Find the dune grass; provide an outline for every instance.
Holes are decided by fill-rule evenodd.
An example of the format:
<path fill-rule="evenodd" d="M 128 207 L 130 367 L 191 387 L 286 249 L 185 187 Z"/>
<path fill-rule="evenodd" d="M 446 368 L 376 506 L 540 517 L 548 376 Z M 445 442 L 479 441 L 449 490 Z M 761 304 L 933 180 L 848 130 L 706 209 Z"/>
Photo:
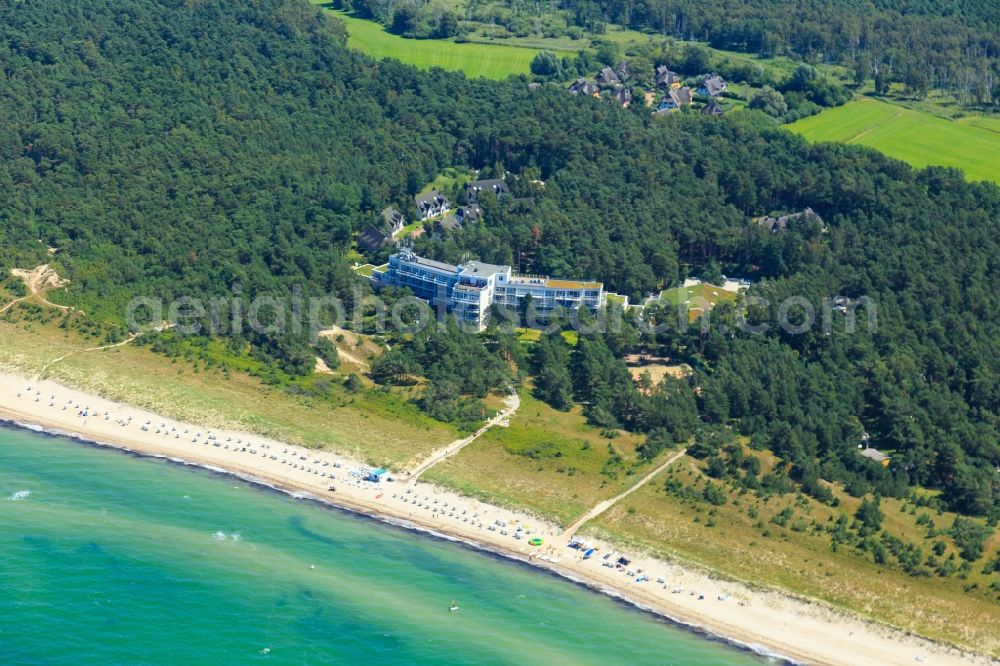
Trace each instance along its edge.
<path fill-rule="evenodd" d="M 936 165 L 961 169 L 970 180 L 989 180 L 1000 184 L 1000 119 L 980 117 L 968 117 L 955 122 L 923 112 L 869 98 L 862 98 L 798 121 L 787 126 L 792 131 L 800 134 L 812 142 L 840 142 L 869 146 L 917 167 Z"/>
<path fill-rule="evenodd" d="M 423 478 L 500 505 L 521 507 L 566 526 L 597 503 L 621 492 L 637 480 L 650 465 L 637 465 L 636 446 L 642 441 L 642 437 L 621 433 L 610 440 L 588 424 L 578 408 L 563 413 L 535 399 L 527 389 L 521 391 L 522 406 L 507 428 L 495 428 L 458 454 L 431 469 Z"/>
<path fill-rule="evenodd" d="M 894 566 L 879 565 L 845 545 L 834 551 L 825 530 L 842 511 L 852 515 L 861 501 L 833 487 L 841 506 L 836 509 L 799 495 L 789 494 L 762 499 L 725 487 L 725 503 L 719 507 L 701 500 L 700 494 L 707 481 L 724 487 L 702 474 L 703 463 L 686 456 L 660 477 L 639 490 L 588 526 L 589 533 L 623 542 L 664 557 L 678 557 L 730 575 L 738 579 L 775 586 L 823 600 L 843 608 L 933 637 L 996 653 L 1000 646 L 993 628 L 997 619 L 996 593 L 989 590 L 989 577 L 981 574 L 982 562 L 975 564 L 968 578 L 911 577 Z M 927 536 L 927 529 L 915 523 L 918 515 L 928 514 L 938 528 L 949 527 L 955 514 L 917 508 L 898 499 L 882 499 L 883 528 L 928 552 L 933 542 L 940 540 L 948 544 L 944 557 L 956 552 L 953 541 L 945 535 Z M 694 490 L 697 499 L 685 498 L 664 488 L 668 478 Z M 770 521 L 786 507 L 794 512 L 784 527 Z M 765 466 L 766 470 L 775 460 L 765 452 Z M 997 534 L 989 542 L 995 549 Z"/>
<path fill-rule="evenodd" d="M 284 388 L 266 385 L 257 378 L 238 372 L 224 372 L 220 367 L 179 359 L 171 359 L 140 346 L 128 345 L 111 350 L 76 353 L 51 366 L 44 377 L 114 400 L 125 401 L 167 416 L 217 427 L 239 428 L 303 446 L 328 449 L 398 469 L 459 437 L 456 428 L 429 418 L 399 394 L 387 390 L 369 389 L 351 393 L 343 387 L 340 376 L 317 374 L 290 388 L 323 387 L 311 395 L 297 395 Z M 102 345 L 102 341 L 57 327 L 58 321 L 23 321 L 17 307 L 0 321 L 0 364 L 33 375 L 52 360 L 81 349 Z"/>
<path fill-rule="evenodd" d="M 860 501 L 833 487 L 841 506 L 836 509 L 794 493 L 763 498 L 722 486 L 726 500 L 719 506 L 703 501 L 704 463 L 687 457 L 588 525 L 584 529 L 659 555 L 700 563 L 723 574 L 808 595 L 923 634 L 1000 653 L 995 632 L 997 591 L 989 588 L 991 578 L 982 571 L 984 558 L 992 557 L 1000 543 L 997 532 L 986 544 L 986 554 L 966 576 L 911 578 L 895 566 L 879 565 L 845 545 L 834 553 L 826 528 L 842 511 L 852 516 Z M 303 397 L 266 385 L 250 376 L 166 358 L 143 347 L 125 346 L 114 350 L 77 354 L 54 366 L 48 376 L 79 388 L 142 406 L 172 417 L 219 427 L 238 427 L 294 443 L 351 453 L 375 464 L 391 463 L 398 467 L 456 438 L 455 430 L 424 417 L 398 395 L 374 390 L 351 395 L 336 387 L 329 397 Z M 523 508 L 566 525 L 599 502 L 622 492 L 656 464 L 640 464 L 635 450 L 642 438 L 620 432 L 605 433 L 588 426 L 579 408 L 560 413 L 521 390 L 522 406 L 508 428 L 494 428 L 460 453 L 427 472 L 426 479 L 495 503 Z M 33 313 L 30 306 L 17 306 L 0 319 L 0 366 L 33 373 L 57 356 L 102 343 L 98 339 L 58 327 L 61 317 L 25 319 Z M 884 528 L 928 552 L 933 541 L 946 541 L 945 558 L 957 552 L 953 541 L 943 532 L 955 517 L 893 499 L 883 499 Z M 795 513 L 785 525 L 774 525 L 770 519 L 788 507 Z M 666 491 L 667 478 L 693 490 L 687 494 Z M 937 530 L 933 535 L 916 521 L 923 514 L 933 520 Z M 776 464 L 774 456 L 759 451 L 764 473 Z"/>
<path fill-rule="evenodd" d="M 540 50 L 526 47 L 472 43 L 459 43 L 452 40 L 429 40 L 408 39 L 386 32 L 383 26 L 373 21 L 358 18 L 346 12 L 326 7 L 327 11 L 345 23 L 348 34 L 348 45 L 376 59 L 393 58 L 407 64 L 426 69 L 436 67 L 447 70 L 461 71 L 471 78 L 503 79 L 513 75 L 530 73 L 530 62 Z M 310 0 L 315 4 L 328 5 L 325 1 Z"/>
<path fill-rule="evenodd" d="M 996 653 L 1000 647 L 992 629 L 997 616 L 996 591 L 990 589 L 990 576 L 982 573 L 983 563 L 996 552 L 1000 537 L 997 533 L 988 541 L 985 558 L 975 564 L 967 577 L 912 577 L 894 565 L 879 565 L 847 545 L 833 551 L 826 529 L 843 511 L 852 516 L 860 502 L 835 486 L 833 490 L 842 506 L 834 508 L 795 493 L 762 498 L 725 487 L 725 503 L 718 507 L 700 498 L 707 479 L 698 460 L 687 456 L 584 528 L 584 532 L 662 556 L 692 562 L 737 579 L 781 588 L 936 638 Z M 609 440 L 588 425 L 579 411 L 557 412 L 522 390 L 522 407 L 508 429 L 497 428 L 427 473 L 426 479 L 496 504 L 522 507 L 565 526 L 602 500 L 613 497 L 637 481 L 650 466 L 638 464 L 634 449 L 640 440 L 624 434 Z M 948 545 L 943 557 L 957 556 L 954 542 L 940 530 L 951 525 L 955 514 L 919 508 L 898 499 L 882 499 L 883 528 L 930 553 L 931 544 L 940 540 Z M 665 480 L 674 479 L 692 490 L 693 500 L 665 491 Z M 795 512 L 784 527 L 769 521 L 787 506 Z M 921 513 L 931 517 L 939 531 L 932 536 L 917 521 Z M 777 458 L 766 452 L 758 452 L 764 473 L 776 466 Z"/>

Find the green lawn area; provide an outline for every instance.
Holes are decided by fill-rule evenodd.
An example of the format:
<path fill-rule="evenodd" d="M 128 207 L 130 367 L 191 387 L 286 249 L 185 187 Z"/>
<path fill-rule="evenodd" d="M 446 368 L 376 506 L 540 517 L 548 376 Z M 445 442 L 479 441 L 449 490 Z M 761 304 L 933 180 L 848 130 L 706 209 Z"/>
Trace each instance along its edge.
<path fill-rule="evenodd" d="M 414 220 L 408 224 L 397 234 L 396 239 L 402 239 L 408 237 L 418 231 L 423 229 L 424 221 L 420 220 Z"/>
<path fill-rule="evenodd" d="M 917 167 L 936 165 L 960 168 L 970 180 L 989 180 L 1000 183 L 1000 118 L 970 117 L 957 121 L 951 121 L 933 115 L 872 99 L 858 99 L 843 106 L 829 109 L 817 115 L 797 121 L 786 127 L 813 142 L 835 141 L 869 146 Z"/>
<path fill-rule="evenodd" d="M 728 301 L 735 302 L 737 297 L 736 293 L 728 291 L 714 285 L 702 283 L 688 287 L 679 287 L 661 291 L 659 298 L 664 304 L 672 306 L 680 306 L 686 302 L 690 310 L 690 317 L 692 321 L 703 313 L 704 305 L 707 304 L 709 310 L 721 301 Z"/>
<path fill-rule="evenodd" d="M 518 340 L 521 342 L 533 343 L 540 340 L 542 334 L 541 330 L 529 328 L 517 328 Z M 577 344 L 579 337 L 577 331 L 562 331 L 561 334 L 566 343 L 573 347 Z"/>
<path fill-rule="evenodd" d="M 529 73 L 530 62 L 539 51 L 536 49 L 502 45 L 490 45 L 471 43 L 458 43 L 448 40 L 424 40 L 408 39 L 386 32 L 382 25 L 375 22 L 355 17 L 343 11 L 326 8 L 329 12 L 345 23 L 349 36 L 348 45 L 376 59 L 391 58 L 422 68 L 438 67 L 447 70 L 458 70 L 473 78 L 503 79 L 509 76 Z M 315 4 L 327 5 L 325 1 L 310 0 Z"/>
<path fill-rule="evenodd" d="M 356 268 L 355 273 L 366 278 L 370 278 L 377 267 L 369 263 L 369 264 L 365 264 Z M 383 267 L 387 266 L 387 263 Z"/>
<path fill-rule="evenodd" d="M 626 301 L 625 297 L 621 295 L 617 294 L 608 293 L 606 298 L 609 304 L 615 304 L 620 306 L 624 306 Z"/>
<path fill-rule="evenodd" d="M 420 193 L 425 193 L 435 189 L 439 191 L 445 190 L 450 188 L 457 184 L 464 184 L 472 181 L 475 177 L 475 172 L 471 169 L 460 167 L 447 167 L 433 179 Z"/>

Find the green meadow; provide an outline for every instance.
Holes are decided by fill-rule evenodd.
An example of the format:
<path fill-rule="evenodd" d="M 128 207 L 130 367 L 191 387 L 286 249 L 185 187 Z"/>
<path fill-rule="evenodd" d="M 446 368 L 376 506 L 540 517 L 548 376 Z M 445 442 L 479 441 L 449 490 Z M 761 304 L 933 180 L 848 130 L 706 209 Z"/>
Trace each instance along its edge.
<path fill-rule="evenodd" d="M 447 70 L 461 71 L 471 78 L 503 79 L 509 76 L 529 73 L 531 60 L 538 53 L 538 49 L 501 45 L 491 45 L 472 43 L 460 43 L 448 40 L 426 40 L 408 39 L 389 33 L 379 23 L 355 17 L 346 12 L 327 7 L 327 11 L 345 23 L 348 34 L 348 45 L 376 59 L 393 58 L 407 64 L 426 69 L 436 67 Z M 313 0 L 314 4 L 328 4 Z"/>
<path fill-rule="evenodd" d="M 424 69 L 435 67 L 453 71 L 460 70 L 470 77 L 481 77 L 500 80 L 510 76 L 530 73 L 530 62 L 539 51 L 546 50 L 570 56 L 581 50 L 593 50 L 600 41 L 615 43 L 623 54 L 652 49 L 658 50 L 663 39 L 660 35 L 609 24 L 606 33 L 575 39 L 566 36 L 550 37 L 532 36 L 518 37 L 482 23 L 468 23 L 472 28 L 460 43 L 452 39 L 409 39 L 387 32 L 379 22 L 355 16 L 346 11 L 334 8 L 330 0 L 309 0 L 313 4 L 321 6 L 344 23 L 348 33 L 348 45 L 376 59 L 393 58 Z M 777 70 L 784 75 L 790 74 L 798 63 L 786 57 L 764 58 L 750 54 L 714 49 L 703 42 L 674 40 L 679 44 L 700 45 L 712 53 L 714 61 L 729 60 Z M 838 78 L 847 76 L 843 67 L 820 64 L 819 69 Z"/>
<path fill-rule="evenodd" d="M 970 180 L 989 180 L 1000 183 L 1000 119 L 975 116 L 952 121 L 929 114 L 868 98 L 857 100 L 798 121 L 786 127 L 813 142 L 840 142 L 869 146 L 917 167 L 935 165 L 960 168 Z"/>

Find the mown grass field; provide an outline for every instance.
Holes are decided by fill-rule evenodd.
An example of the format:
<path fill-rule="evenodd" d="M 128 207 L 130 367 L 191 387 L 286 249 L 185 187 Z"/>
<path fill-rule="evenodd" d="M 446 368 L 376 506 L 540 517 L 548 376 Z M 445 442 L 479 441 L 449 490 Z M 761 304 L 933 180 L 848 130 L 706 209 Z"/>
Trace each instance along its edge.
<path fill-rule="evenodd" d="M 802 135 L 811 142 L 840 142 L 869 146 L 917 167 L 935 165 L 960 168 L 970 180 L 989 180 L 1000 184 L 1000 118 L 968 117 L 954 122 L 929 114 L 873 99 L 859 99 L 790 124 L 787 128 Z"/>
<path fill-rule="evenodd" d="M 357 18 L 343 11 L 326 8 L 329 12 L 345 23 L 349 37 L 348 45 L 376 59 L 393 58 L 407 64 L 426 69 L 436 67 L 447 70 L 461 71 L 471 78 L 481 77 L 498 80 L 514 75 L 529 73 L 531 61 L 539 49 L 502 45 L 490 45 L 474 43 L 459 43 L 448 40 L 426 40 L 408 39 L 386 32 L 383 26 L 373 21 Z M 326 5 L 325 1 L 311 0 L 313 4 Z"/>
<path fill-rule="evenodd" d="M 439 67 L 446 70 L 461 71 L 471 77 L 503 79 L 511 75 L 529 74 L 531 61 L 539 51 L 546 50 L 565 55 L 572 55 L 581 50 L 594 50 L 598 41 L 615 43 L 626 58 L 631 52 L 653 48 L 658 49 L 662 41 L 661 35 L 609 24 L 605 33 L 574 40 L 568 36 L 546 37 L 537 35 L 515 36 L 498 27 L 482 23 L 468 23 L 472 28 L 461 43 L 450 39 L 407 39 L 387 32 L 378 22 L 354 16 L 347 12 L 335 9 L 328 0 L 309 0 L 312 4 L 320 6 L 345 23 L 349 37 L 348 45 L 376 59 L 391 58 L 422 68 Z M 681 45 L 698 45 L 707 49 L 716 61 L 725 60 L 751 64 L 788 76 L 798 64 L 787 58 L 761 58 L 755 55 L 715 49 L 703 42 L 674 40 Z M 817 65 L 821 71 L 839 78 L 846 78 L 846 69 L 831 65 Z M 464 13 L 464 2 L 447 2 L 451 9 Z"/>
<path fill-rule="evenodd" d="M 878 565 L 844 545 L 834 552 L 825 529 L 842 511 L 852 515 L 861 502 L 834 486 L 833 490 L 841 505 L 835 509 L 795 493 L 762 499 L 726 487 L 726 502 L 719 507 L 699 499 L 684 498 L 665 490 L 665 480 L 674 479 L 699 494 L 708 481 L 723 488 L 723 484 L 708 479 L 702 470 L 703 463 L 687 456 L 588 526 L 588 533 L 608 537 L 666 557 L 679 557 L 744 580 L 789 589 L 926 635 L 997 653 L 1000 646 L 995 630 L 998 613 L 995 591 L 988 590 L 990 577 L 981 574 L 984 559 L 974 565 L 967 579 L 956 577 L 911 577 L 894 566 Z M 917 543 L 927 555 L 934 540 L 948 543 L 944 558 L 957 552 L 952 540 L 943 534 L 928 538 L 926 528 L 916 524 L 918 515 L 928 514 L 939 529 L 949 527 L 955 514 L 919 508 L 898 499 L 882 499 L 883 527 L 909 542 Z M 793 517 L 782 527 L 770 521 L 785 508 L 793 509 Z M 986 545 L 987 559 L 995 553 L 1000 536 L 996 532 Z M 763 453 L 765 470 L 775 462 L 772 456 Z"/>

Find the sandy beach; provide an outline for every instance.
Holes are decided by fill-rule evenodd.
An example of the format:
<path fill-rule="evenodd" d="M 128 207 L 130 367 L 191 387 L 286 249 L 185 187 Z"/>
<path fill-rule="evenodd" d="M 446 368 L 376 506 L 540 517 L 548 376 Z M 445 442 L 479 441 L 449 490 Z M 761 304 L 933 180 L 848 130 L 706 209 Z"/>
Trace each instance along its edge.
<path fill-rule="evenodd" d="M 823 604 L 718 578 L 699 568 L 660 560 L 606 543 L 594 542 L 592 557 L 568 546 L 570 533 L 527 514 L 488 505 L 427 483 L 407 481 L 406 475 L 377 484 L 361 479 L 368 466 L 332 452 L 304 449 L 244 432 L 218 430 L 168 419 L 147 411 L 96 397 L 47 381 L 32 380 L 16 374 L 0 373 L 0 418 L 148 455 L 161 456 L 238 474 L 275 487 L 411 527 L 437 533 L 543 568 L 687 625 L 759 651 L 802 663 L 857 665 L 862 664 L 946 664 L 997 663 L 985 655 L 974 655 L 844 613 Z M 620 556 L 630 561 L 619 569 L 613 565 Z M 529 545 L 532 538 L 542 538 L 542 546 Z"/>

